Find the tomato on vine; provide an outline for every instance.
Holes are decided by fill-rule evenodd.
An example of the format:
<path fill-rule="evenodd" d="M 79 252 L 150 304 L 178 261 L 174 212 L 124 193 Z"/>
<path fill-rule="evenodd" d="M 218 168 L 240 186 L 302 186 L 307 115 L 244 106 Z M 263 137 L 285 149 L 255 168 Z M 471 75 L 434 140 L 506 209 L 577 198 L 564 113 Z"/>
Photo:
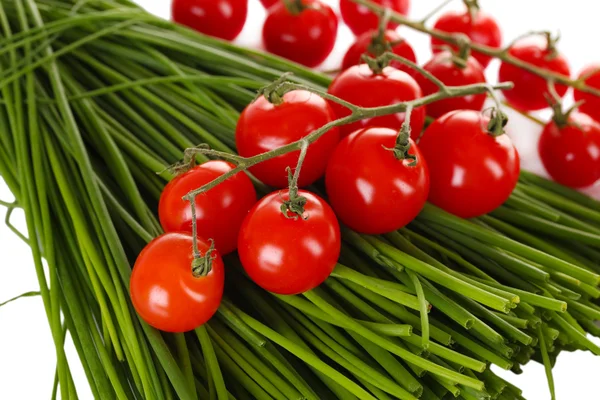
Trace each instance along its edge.
<path fill-rule="evenodd" d="M 325 179 L 328 198 L 333 209 L 342 222 L 357 232 L 369 234 L 382 234 L 400 229 L 414 219 L 422 209 L 427 199 L 429 190 L 429 175 L 426 161 L 412 139 L 407 139 L 410 146 L 408 154 L 415 157 L 416 164 L 412 165 L 412 159 L 398 159 L 391 149 L 395 147 L 398 131 L 387 128 L 378 128 L 373 127 L 359 130 L 344 138 L 337 147 L 329 162 Z"/>
<path fill-rule="evenodd" d="M 380 53 L 390 51 L 397 55 L 416 63 L 416 56 L 411 45 L 394 30 L 386 30 L 383 37 L 380 39 L 378 30 L 372 30 L 364 33 L 357 37 L 355 41 L 347 51 L 342 62 L 342 71 L 361 63 L 361 58 L 364 53 L 374 58 Z M 397 61 L 390 62 L 390 66 L 409 73 L 413 73 L 412 69 Z"/>
<path fill-rule="evenodd" d="M 295 90 L 284 94 L 281 104 L 272 104 L 263 96 L 247 106 L 240 116 L 236 129 L 236 146 L 240 155 L 244 157 L 250 157 L 267 152 L 297 141 L 319 128 L 335 119 L 334 114 L 327 102 L 319 96 L 303 90 Z M 340 139 L 340 134 L 338 129 L 334 127 L 309 146 L 298 183 L 302 187 L 313 183 L 324 174 L 328 158 Z M 288 183 L 287 167 L 295 167 L 301 150 L 297 150 L 254 165 L 250 170 L 256 177 L 268 185 L 280 188 L 287 187 Z"/>
<path fill-rule="evenodd" d="M 597 121 L 600 121 L 600 97 L 593 94 L 580 91 L 576 89 L 574 91 L 574 99 L 578 102 L 584 102 L 579 105 L 579 111 L 587 114 Z M 583 80 L 587 86 L 600 90 L 600 63 L 596 64 L 592 64 L 583 69 L 577 79 Z"/>
<path fill-rule="evenodd" d="M 419 147 L 428 164 L 431 180 L 429 202 L 451 213 L 464 218 L 472 218 L 491 212 L 507 200 L 517 183 L 520 169 L 519 157 L 516 149 L 507 135 L 494 136 L 488 131 L 490 127 L 490 118 L 477 111 L 467 110 L 459 110 L 448 113 L 434 121 L 425 131 L 419 143 Z"/>
<path fill-rule="evenodd" d="M 314 67 L 322 63 L 332 51 L 336 41 L 338 24 L 337 17 L 329 6 L 318 0 L 291 0 L 289 4 L 283 1 L 278 2 L 269 8 L 262 32 L 265 48 L 272 53 L 302 64 L 309 67 Z"/>
<path fill-rule="evenodd" d="M 356 36 L 360 35 L 370 30 L 377 29 L 379 24 L 379 17 L 374 13 L 365 7 L 350 0 L 340 0 L 340 9 L 341 15 L 345 23 Z M 373 2 L 385 8 L 388 8 L 403 15 L 407 15 L 410 7 L 410 0 L 373 0 Z M 392 29 L 396 28 L 398 24 L 390 22 L 386 28 Z"/>
<path fill-rule="evenodd" d="M 181 233 L 166 233 L 152 240 L 140 253 L 133 268 L 130 281 L 130 292 L 133 305 L 137 312 L 149 325 L 167 332 L 184 332 L 194 329 L 208 321 L 218 309 L 221 301 L 224 285 L 224 266 L 220 255 L 203 238 L 198 238 L 198 249 L 201 255 L 200 266 L 193 265 L 193 243 L 192 236 Z"/>
<path fill-rule="evenodd" d="M 290 200 L 289 189 L 271 193 L 259 201 L 246 217 L 239 234 L 238 247 L 239 256 L 245 271 L 255 283 L 266 290 L 283 295 L 299 294 L 312 289 L 321 284 L 332 272 L 337 262 L 341 247 L 340 231 L 337 219 L 329 205 L 322 199 L 313 193 L 301 190 L 297 194 L 305 198 L 304 213 L 300 216 L 288 210 L 283 214 L 281 205 Z"/>
<path fill-rule="evenodd" d="M 232 40 L 240 34 L 247 18 L 248 0 L 173 0 L 171 7 L 173 21 L 189 27 L 199 32 L 227 40 Z"/>
<path fill-rule="evenodd" d="M 475 58 L 470 56 L 465 60 L 460 59 L 449 52 L 443 52 L 436 55 L 422 67 L 448 86 L 458 86 L 485 83 L 486 81 L 483 69 L 479 63 Z M 460 97 L 450 98 L 432 103 L 426 106 L 427 115 L 437 118 L 450 111 L 461 109 L 469 109 L 479 111 L 483 108 L 484 103 L 486 99 L 486 94 L 471 95 Z M 438 92 L 439 88 L 427 78 L 420 74 L 415 73 L 415 77 L 425 96 Z"/>
<path fill-rule="evenodd" d="M 518 109 L 525 111 L 533 111 L 543 109 L 549 106 L 547 97 L 549 93 L 548 82 L 543 78 L 514 65 L 502 62 L 499 71 L 499 82 L 514 82 L 514 88 L 503 92 L 507 101 Z M 554 49 L 554 44 L 547 41 L 520 40 L 508 50 L 511 56 L 540 68 L 568 77 L 570 73 L 570 68 L 565 58 Z M 561 98 L 567 92 L 568 86 L 557 84 L 555 88 L 557 93 Z"/>
<path fill-rule="evenodd" d="M 539 141 L 538 147 L 541 160 L 546 170 L 554 180 L 564 185 L 575 188 L 580 188 L 592 185 L 600 179 L 600 125 L 589 116 L 578 112 L 570 112 L 565 122 L 551 121 L 545 126 Z"/>
<path fill-rule="evenodd" d="M 328 93 L 358 106 L 365 107 L 376 107 L 390 105 L 412 100 L 422 97 L 421 89 L 415 80 L 409 74 L 391 67 L 386 67 L 379 73 L 374 73 L 366 63 L 352 67 L 339 74 L 333 81 L 328 89 Z M 405 118 L 404 112 L 389 115 L 365 119 L 339 127 L 343 137 L 361 128 L 370 127 L 384 127 L 399 130 Z M 418 137 L 423 128 L 425 119 L 425 110 L 423 106 L 413 109 L 410 124 L 413 139 Z M 350 115 L 351 110 L 332 101 L 328 101 L 338 119 Z"/>
<path fill-rule="evenodd" d="M 205 193 L 196 196 L 195 202 L 198 237 L 212 238 L 221 254 L 226 254 L 234 251 L 237 245 L 237 233 L 247 213 L 256 202 L 256 193 L 252 183 L 245 173 L 240 172 Z M 160 222 L 165 232 L 183 232 L 192 233 L 192 220 L 190 202 L 182 199 L 187 193 L 208 183 L 235 168 L 233 164 L 223 161 L 207 161 L 173 178 L 165 187 L 160 197 L 158 211 Z"/>
<path fill-rule="evenodd" d="M 450 33 L 462 33 L 469 37 L 469 39 L 475 43 L 494 48 L 500 48 L 502 41 L 501 31 L 495 19 L 491 16 L 479 10 L 475 10 L 473 19 L 471 11 L 467 9 L 464 11 L 450 11 L 443 13 L 434 25 L 434 29 Z M 435 53 L 443 51 L 443 46 L 447 46 L 447 43 L 440 39 L 433 37 L 431 39 L 432 50 Z M 492 58 L 474 50 L 473 55 L 484 69 L 489 63 Z"/>

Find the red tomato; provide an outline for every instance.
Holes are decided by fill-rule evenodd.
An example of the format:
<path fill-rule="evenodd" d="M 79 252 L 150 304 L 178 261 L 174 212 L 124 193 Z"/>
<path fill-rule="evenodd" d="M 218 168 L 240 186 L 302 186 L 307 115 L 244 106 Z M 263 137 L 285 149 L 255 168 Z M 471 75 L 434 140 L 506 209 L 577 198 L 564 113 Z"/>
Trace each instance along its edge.
<path fill-rule="evenodd" d="M 262 34 L 265 47 L 269 52 L 289 59 L 309 67 L 314 67 L 322 63 L 332 51 L 337 37 L 337 17 L 330 7 L 318 0 L 301 0 L 304 8 L 298 15 L 289 11 L 283 1 L 279 2 L 268 9 L 268 14 L 264 24 Z"/>
<path fill-rule="evenodd" d="M 232 40 L 239 35 L 243 28 L 247 16 L 248 0 L 173 0 L 171 7 L 173 21 L 191 28 L 202 33 L 227 40 Z"/>
<path fill-rule="evenodd" d="M 268 9 L 273 5 L 280 1 L 281 0 L 260 0 L 265 9 Z"/>
<path fill-rule="evenodd" d="M 600 179 L 600 125 L 587 115 L 582 113 L 574 112 L 569 116 L 567 125 L 559 128 L 553 120 L 545 126 L 539 141 L 539 153 L 544 166 L 552 178 L 561 184 L 575 188 L 590 186 Z"/>
<path fill-rule="evenodd" d="M 448 212 L 464 218 L 471 218 L 491 212 L 503 203 L 509 197 L 517 183 L 520 169 L 520 163 L 517 151 L 507 135 L 493 136 L 486 131 L 489 118 L 476 111 L 468 110 L 458 110 L 446 114 L 432 123 L 426 130 L 418 145 L 428 164 L 431 183 L 429 201 Z"/>
<path fill-rule="evenodd" d="M 337 262 L 341 247 L 340 231 L 337 219 L 331 208 L 323 199 L 312 193 L 300 189 L 299 194 L 307 199 L 304 218 L 292 218 L 291 212 L 287 218 L 281 211 L 282 202 L 289 199 L 288 190 L 272 192 L 258 202 L 245 219 L 238 239 L 238 250 L 241 262 L 246 272 L 254 282 L 266 290 L 283 295 L 299 294 L 317 287 L 331 274 Z"/>
<path fill-rule="evenodd" d="M 479 11 L 476 17 L 473 21 L 469 11 L 449 11 L 440 16 L 434 25 L 434 29 L 446 32 L 455 33 L 461 33 L 465 34 L 475 43 L 495 48 L 501 48 L 502 38 L 500 29 L 495 19 L 487 14 Z M 436 53 L 444 50 L 442 46 L 447 44 L 445 41 L 431 37 L 432 50 Z M 485 69 L 492 58 L 477 52 L 473 52 L 473 55 Z"/>
<path fill-rule="evenodd" d="M 376 30 L 366 32 L 357 37 L 355 42 L 347 51 L 342 62 L 342 71 L 356 65 L 360 64 L 362 55 L 366 53 L 372 57 L 376 56 L 372 53 L 368 51 L 369 47 L 372 43 L 374 38 L 377 34 Z M 384 34 L 384 44 L 390 44 L 392 52 L 411 61 L 416 63 L 416 57 L 411 45 L 393 30 L 386 30 Z M 397 61 L 392 61 L 389 65 L 409 73 L 412 73 L 414 70 Z"/>
<path fill-rule="evenodd" d="M 597 121 L 600 121 L 600 97 L 595 95 L 577 90 L 574 90 L 574 97 L 576 101 L 584 101 L 584 103 L 579 106 L 579 111 L 589 115 Z M 585 84 L 593 88 L 600 89 L 600 63 L 590 65 L 583 69 L 579 75 L 579 79 L 585 79 Z"/>
<path fill-rule="evenodd" d="M 409 153 L 417 157 L 417 165 L 409 166 L 410 160 L 398 160 L 391 151 L 384 148 L 394 148 L 398 131 L 387 128 L 366 128 L 355 132 L 342 140 L 331 157 L 326 174 L 326 187 L 329 200 L 336 214 L 342 222 L 357 232 L 369 234 L 382 234 L 400 229 L 414 219 L 422 209 L 427 199 L 429 190 L 429 175 L 427 165 L 418 148 L 411 139 Z"/>
<path fill-rule="evenodd" d="M 483 69 L 475 58 L 469 57 L 467 61 L 467 65 L 463 68 L 456 65 L 452 60 L 452 56 L 448 51 L 434 56 L 435 57 L 422 67 L 448 86 L 458 86 L 481 83 L 485 83 L 485 78 Z M 427 115 L 431 116 L 436 118 L 450 111 L 461 109 L 469 109 L 479 111 L 483 108 L 484 103 L 486 99 L 486 93 L 476 95 L 470 95 L 462 97 L 447 99 L 432 103 L 426 106 Z M 437 86 L 420 74 L 416 73 L 415 77 L 423 92 L 424 96 L 439 92 Z"/>
<path fill-rule="evenodd" d="M 514 88 L 503 92 L 507 101 L 517 108 L 526 111 L 533 111 L 543 109 L 549 106 L 548 102 L 545 96 L 548 92 L 548 86 L 547 81 L 543 78 L 526 71 L 516 66 L 503 62 L 500 67 L 499 74 L 499 82 L 513 81 Z M 571 73 L 567 62 L 563 55 L 557 54 L 554 58 L 547 48 L 545 41 L 542 44 L 537 41 L 523 40 L 510 47 L 509 54 L 521 60 L 550 71 L 561 74 L 568 77 Z M 562 98 L 569 87 L 562 85 L 556 85 L 556 91 Z"/>
<path fill-rule="evenodd" d="M 325 100 L 319 96 L 306 91 L 296 90 L 284 95 L 282 105 L 273 105 L 263 97 L 248 105 L 241 115 L 236 128 L 236 144 L 239 154 L 246 158 L 269 151 L 299 140 L 306 136 L 310 133 L 335 119 L 333 112 Z M 340 132 L 334 127 L 309 146 L 299 179 L 298 183 L 300 187 L 312 184 L 324 174 L 328 158 L 340 139 Z M 268 185 L 280 188 L 288 187 L 287 167 L 294 169 L 297 163 L 299 154 L 298 150 L 255 165 L 249 169 L 255 176 Z"/>
<path fill-rule="evenodd" d="M 421 89 L 415 80 L 409 75 L 392 67 L 387 67 L 379 74 L 374 74 L 366 64 L 362 64 L 350 68 L 338 75 L 331 84 L 328 90 L 330 94 L 340 98 L 358 106 L 367 107 L 375 107 L 391 105 L 401 102 L 412 100 L 422 97 Z M 341 126 L 340 130 L 343 137 L 361 128 L 368 127 L 384 127 L 399 130 L 405 118 L 404 112 L 362 120 L 354 123 Z M 412 110 L 410 125 L 413 139 L 417 138 L 423 128 L 425 119 L 425 110 L 423 106 Z M 350 110 L 334 102 L 329 101 L 330 105 L 338 118 L 344 117 L 350 114 Z"/>
<path fill-rule="evenodd" d="M 377 29 L 379 25 L 379 17 L 364 6 L 355 3 L 349 0 L 340 0 L 340 9 L 341 15 L 344 21 L 355 35 L 360 35 L 367 31 Z M 387 8 L 404 15 L 407 15 L 410 7 L 410 0 L 373 0 L 373 2 Z M 391 29 L 397 28 L 398 24 L 390 22 L 387 27 Z"/>
<path fill-rule="evenodd" d="M 143 320 L 155 328 L 169 332 L 184 332 L 194 329 L 208 321 L 218 309 L 221 301 L 224 285 L 224 265 L 218 252 L 213 252 L 210 272 L 204 276 L 195 277 L 192 271 L 193 252 L 192 236 L 181 233 L 166 233 L 152 240 L 140 253 L 135 263 L 130 280 L 130 293 L 134 307 Z M 210 247 L 203 239 L 198 238 L 198 250 L 204 256 Z"/>
<path fill-rule="evenodd" d="M 244 218 L 250 209 L 256 202 L 256 193 L 251 181 L 244 172 L 237 174 L 203 194 L 197 195 L 195 201 L 196 209 L 197 231 L 198 236 L 207 239 L 213 239 L 221 254 L 226 254 L 235 250 L 237 243 L 237 234 Z M 182 198 L 187 193 L 208 183 L 234 168 L 234 165 L 223 161 L 208 161 L 176 177 L 166 185 L 160 197 L 158 214 L 163 229 L 167 232 L 183 232 L 192 233 L 192 221 L 190 203 Z"/>

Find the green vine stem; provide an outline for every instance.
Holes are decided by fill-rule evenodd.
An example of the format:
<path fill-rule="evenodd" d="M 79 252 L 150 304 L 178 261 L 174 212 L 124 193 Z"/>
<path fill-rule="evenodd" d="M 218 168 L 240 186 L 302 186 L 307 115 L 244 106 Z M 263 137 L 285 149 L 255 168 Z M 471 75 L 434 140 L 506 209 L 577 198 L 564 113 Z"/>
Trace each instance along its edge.
<path fill-rule="evenodd" d="M 580 91 L 586 92 L 600 97 L 600 90 L 589 86 L 581 79 L 571 79 L 570 77 L 549 71 L 518 59 L 509 54 L 510 45 L 499 49 L 479 44 L 467 39 L 470 49 L 513 65 L 539 76 L 547 80 L 553 79 L 556 83 L 575 88 Z M 424 21 L 414 21 L 401 14 L 392 11 L 390 17 L 390 21 L 424 33 L 453 45 L 460 45 L 458 35 L 427 27 Z M 378 14 L 385 13 L 385 8 L 369 0 L 350 0 L 355 3 L 361 5 Z M 540 34 L 540 32 L 533 32 L 521 36 L 520 38 L 534 34 Z M 542 33 L 547 36 L 547 31 Z"/>

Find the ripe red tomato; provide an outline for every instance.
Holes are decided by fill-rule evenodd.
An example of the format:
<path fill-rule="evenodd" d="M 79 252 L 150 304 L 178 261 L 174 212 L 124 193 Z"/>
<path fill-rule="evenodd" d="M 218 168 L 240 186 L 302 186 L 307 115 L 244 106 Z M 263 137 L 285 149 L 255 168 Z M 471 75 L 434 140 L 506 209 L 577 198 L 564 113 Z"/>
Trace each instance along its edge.
<path fill-rule="evenodd" d="M 567 126 L 559 127 L 552 121 L 545 126 L 539 141 L 539 153 L 544 166 L 552 178 L 561 184 L 575 188 L 590 186 L 600 179 L 600 125 L 586 114 L 574 112 L 569 115 Z"/>
<path fill-rule="evenodd" d="M 184 332 L 194 329 L 208 321 L 218 309 L 221 301 L 224 285 L 224 267 L 221 257 L 216 251 L 212 253 L 211 271 L 206 275 L 195 277 L 192 271 L 193 249 L 192 236 L 181 233 L 166 233 L 149 242 L 138 256 L 133 269 L 130 282 L 130 293 L 134 307 L 143 320 L 155 328 L 169 332 Z M 202 239 L 198 237 L 198 248 L 201 255 L 205 255 L 210 246 Z"/>
<path fill-rule="evenodd" d="M 574 90 L 574 97 L 576 101 L 584 101 L 584 103 L 579 106 L 579 111 L 589 115 L 597 121 L 600 121 L 600 97 L 595 95 L 577 90 Z M 593 88 L 600 89 L 600 63 L 590 65 L 583 69 L 579 75 L 579 79 L 585 79 L 585 84 Z"/>
<path fill-rule="evenodd" d="M 266 290 L 283 295 L 299 294 L 317 287 L 331 274 L 337 262 L 341 247 L 340 231 L 337 219 L 329 205 L 322 199 L 313 193 L 300 190 L 299 195 L 306 198 L 304 218 L 292 218 L 292 214 L 288 212 L 288 218 L 281 212 L 282 201 L 289 200 L 288 190 L 272 192 L 258 202 L 245 219 L 239 235 L 238 250 L 241 262 L 246 272 L 254 282 Z"/>
<path fill-rule="evenodd" d="M 296 90 L 283 95 L 283 104 L 273 105 L 263 97 L 248 105 L 241 115 L 236 128 L 236 144 L 239 154 L 246 158 L 269 151 L 299 140 L 319 128 L 335 119 L 333 112 L 325 100 L 319 96 L 303 90 Z M 324 174 L 329 156 L 339 141 L 340 135 L 338 128 L 333 128 L 309 146 L 299 179 L 298 183 L 300 187 L 312 184 Z M 298 150 L 255 165 L 249 169 L 258 179 L 271 186 L 283 188 L 288 186 L 286 167 L 294 169 L 297 163 L 300 151 Z"/>
<path fill-rule="evenodd" d="M 256 201 L 256 193 L 251 181 L 245 173 L 241 172 L 228 179 L 207 192 L 196 196 L 195 202 L 196 208 L 197 232 L 198 236 L 207 239 L 213 239 L 221 254 L 226 254 L 235 250 L 237 243 L 237 234 L 244 218 Z M 182 198 L 187 193 L 208 183 L 234 168 L 234 165 L 223 161 L 208 161 L 176 177 L 166 185 L 160 197 L 158 213 L 160 222 L 165 232 L 183 232 L 192 233 L 192 221 L 190 203 Z"/>
<path fill-rule="evenodd" d="M 349 0 L 340 0 L 340 11 L 343 19 L 353 33 L 357 36 L 362 34 L 367 31 L 376 29 L 379 25 L 379 17 L 364 6 L 355 3 Z M 407 15 L 410 7 L 410 0 L 373 0 L 373 2 L 390 9 L 403 15 Z M 387 27 L 391 29 L 397 28 L 398 24 L 390 22 Z"/>
<path fill-rule="evenodd" d="M 503 92 L 507 101 L 517 108 L 526 111 L 533 111 L 547 108 L 549 105 L 545 95 L 548 91 L 548 85 L 545 79 L 524 70 L 516 66 L 503 62 L 500 67 L 499 74 L 499 82 L 513 81 L 514 88 Z M 538 41 L 526 40 L 521 40 L 510 48 L 509 54 L 521 60 L 529 63 L 541 68 L 564 75 L 568 77 L 570 73 L 569 65 L 563 55 L 557 54 L 554 58 L 547 48 L 545 40 L 542 44 Z M 569 87 L 562 85 L 556 85 L 556 91 L 561 98 L 566 92 Z"/>
<path fill-rule="evenodd" d="M 269 8 L 262 32 L 265 48 L 270 52 L 310 67 L 314 67 L 322 63 L 332 51 L 336 41 L 338 24 L 337 17 L 330 7 L 318 0 L 301 0 L 304 7 L 297 15 L 286 8 L 286 4 L 282 1 Z"/>
<path fill-rule="evenodd" d="M 260 0 L 265 9 L 268 9 L 273 5 L 280 1 L 281 0 Z"/>
<path fill-rule="evenodd" d="M 422 97 L 421 89 L 415 80 L 409 75 L 392 67 L 387 67 L 379 74 L 374 74 L 366 64 L 360 64 L 352 67 L 344 71 L 334 79 L 327 91 L 331 94 L 358 106 L 367 107 L 378 107 L 416 99 Z M 405 118 L 404 112 L 358 121 L 354 123 L 340 126 L 342 138 L 361 128 L 370 127 L 384 127 L 399 130 Z M 425 119 L 425 107 L 418 107 L 412 111 L 410 123 L 413 139 L 418 137 L 423 128 Z M 344 117 L 350 114 L 350 110 L 330 100 L 331 107 L 338 118 Z"/>
<path fill-rule="evenodd" d="M 448 52 L 436 54 L 423 68 L 439 79 L 448 86 L 457 86 L 481 83 L 485 83 L 485 77 L 483 69 L 477 60 L 472 57 L 468 58 L 466 66 L 462 68 L 456 65 L 452 59 L 452 55 Z M 476 95 L 470 95 L 462 97 L 452 98 L 432 103 L 426 106 L 427 115 L 437 118 L 450 111 L 461 109 L 469 109 L 479 111 L 483 108 L 484 103 L 486 99 L 486 93 Z M 415 74 L 415 77 L 423 92 L 424 96 L 439 92 L 437 86 L 420 74 Z"/>
<path fill-rule="evenodd" d="M 342 62 L 342 71 L 356 65 L 360 64 L 362 55 L 366 53 L 373 57 L 373 53 L 369 51 L 369 47 L 372 43 L 374 38 L 377 34 L 377 30 L 373 30 L 364 33 L 357 37 L 355 42 L 347 51 Z M 413 49 L 410 44 L 399 35 L 396 31 L 390 30 L 386 30 L 384 34 L 384 44 L 390 44 L 392 52 L 411 61 L 416 63 L 416 57 Z M 397 61 L 391 61 L 390 66 L 404 71 L 410 73 L 415 72 L 412 69 Z"/>
<path fill-rule="evenodd" d="M 517 183 L 520 169 L 520 163 L 517 151 L 507 135 L 493 136 L 486 131 L 489 118 L 476 111 L 468 110 L 458 110 L 446 114 L 432 123 L 426 130 L 419 143 L 421 151 L 428 163 L 431 183 L 429 201 L 448 212 L 464 218 L 470 218 L 482 215 L 492 211 L 502 204 L 509 197 Z"/>
<path fill-rule="evenodd" d="M 173 0 L 171 7 L 173 21 L 191 28 L 199 32 L 227 40 L 232 40 L 239 35 L 243 28 L 247 16 L 248 0 Z"/>
<path fill-rule="evenodd" d="M 383 234 L 402 228 L 416 217 L 423 207 L 427 199 L 429 190 L 429 175 L 427 165 L 418 148 L 411 139 L 409 154 L 416 155 L 417 165 L 409 166 L 410 160 L 398 160 L 391 151 L 384 148 L 394 148 L 398 131 L 387 128 L 366 128 L 353 133 L 342 140 L 331 157 L 326 173 L 326 188 L 329 200 L 336 214 L 342 222 L 357 232 L 369 234 Z"/>
<path fill-rule="evenodd" d="M 475 43 L 495 48 L 500 48 L 502 41 L 502 37 L 500 29 L 494 18 L 487 14 L 481 11 L 477 12 L 476 18 L 472 20 L 471 15 L 469 11 L 448 11 L 441 15 L 434 25 L 434 29 L 446 32 L 455 33 L 462 33 L 466 35 Z M 491 57 L 485 55 L 474 51 L 473 55 L 484 69 L 490 63 Z M 445 41 L 431 37 L 432 50 L 436 53 L 444 50 L 440 46 L 447 45 Z"/>

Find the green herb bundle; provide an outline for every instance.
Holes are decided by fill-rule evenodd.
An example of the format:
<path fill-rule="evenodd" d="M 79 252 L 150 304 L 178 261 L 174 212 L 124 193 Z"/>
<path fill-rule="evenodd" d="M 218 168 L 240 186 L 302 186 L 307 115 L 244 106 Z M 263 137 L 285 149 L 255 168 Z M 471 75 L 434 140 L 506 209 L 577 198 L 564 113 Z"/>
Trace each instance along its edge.
<path fill-rule="evenodd" d="M 17 199 L 9 211 L 19 206 L 25 212 L 33 258 L 57 353 L 56 392 L 64 399 L 77 398 L 63 346 L 67 331 L 72 337 L 95 397 L 101 399 L 418 399 L 520 399 L 522 391 L 490 372 L 489 364 L 516 371 L 532 359 L 543 363 L 549 372 L 560 350 L 589 350 L 598 354 L 600 350 L 586 335 L 600 335 L 594 321 L 600 318 L 600 203 L 525 172 L 508 203 L 488 216 L 466 221 L 428 205 L 415 222 L 400 231 L 382 236 L 365 236 L 346 230 L 340 263 L 323 286 L 299 296 L 274 296 L 258 288 L 243 275 L 236 256 L 227 257 L 227 293 L 219 312 L 209 323 L 187 334 L 164 334 L 146 325 L 134 312 L 127 292 L 132 264 L 143 245 L 161 232 L 155 213 L 160 192 L 172 175 L 166 168 L 181 159 L 183 150 L 203 142 L 222 152 L 234 152 L 233 134 L 239 111 L 254 98 L 256 90 L 289 71 L 296 81 L 322 90 L 330 81 L 327 77 L 274 57 L 210 39 L 151 16 L 125 1 L 11 0 L 0 3 L 0 173 Z M 49 281 L 45 278 L 42 259 L 47 262 Z M 259 191 L 268 189 L 256 181 Z"/>

